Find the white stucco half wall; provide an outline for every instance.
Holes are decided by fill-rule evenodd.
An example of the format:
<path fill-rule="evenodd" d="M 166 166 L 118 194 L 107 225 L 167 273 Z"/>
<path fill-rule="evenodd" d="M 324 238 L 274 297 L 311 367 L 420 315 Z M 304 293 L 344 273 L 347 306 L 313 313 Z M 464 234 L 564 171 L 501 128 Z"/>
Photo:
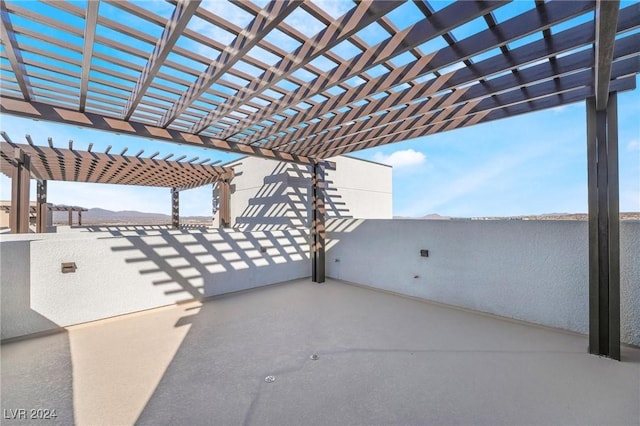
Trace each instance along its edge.
<path fill-rule="evenodd" d="M 508 220 L 499 221 L 379 220 L 354 220 L 336 219 L 328 222 L 329 247 L 326 258 L 328 276 L 407 295 L 582 333 L 588 333 L 588 224 L 583 221 L 530 221 Z M 626 343 L 640 345 L 640 221 L 623 221 L 621 225 L 621 339 Z M 420 257 L 420 249 L 429 250 L 428 257 Z"/>
<path fill-rule="evenodd" d="M 1 320 L 2 339 L 6 339 L 167 305 L 306 277 L 310 276 L 308 234 L 301 230 L 244 233 L 212 230 L 134 230 L 102 232 L 72 232 L 56 234 L 3 235 L 0 241 Z M 78 269 L 73 273 L 62 273 L 61 266 L 62 262 L 74 262 Z"/>

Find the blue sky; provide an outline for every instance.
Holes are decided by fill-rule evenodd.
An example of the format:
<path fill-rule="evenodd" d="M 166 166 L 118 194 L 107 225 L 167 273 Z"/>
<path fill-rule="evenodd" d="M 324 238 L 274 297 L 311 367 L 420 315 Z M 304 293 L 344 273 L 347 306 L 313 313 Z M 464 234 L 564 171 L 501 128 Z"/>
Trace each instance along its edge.
<path fill-rule="evenodd" d="M 407 216 L 420 216 L 431 213 L 454 216 L 517 215 L 563 212 L 587 212 L 586 128 L 586 105 L 582 102 L 562 107 L 519 116 L 434 135 L 357 153 L 358 157 L 394 164 L 393 182 L 394 200 L 394 215 Z M 636 90 L 619 94 L 619 147 L 620 203 L 621 211 L 640 211 L 640 92 Z"/>
<path fill-rule="evenodd" d="M 350 154 L 357 157 L 393 165 L 393 215 L 418 216 L 433 213 L 454 216 L 516 215 L 558 212 L 586 212 L 587 202 L 585 104 L 580 103 L 453 131 Z M 0 117 L 0 126 L 15 142 L 24 142 L 24 134 L 30 134 L 36 143 L 44 145 L 50 135 L 57 146 L 65 147 L 72 138 L 76 149 L 84 149 L 92 142 L 96 151 L 103 151 L 110 144 L 117 153 L 127 146 L 132 153 L 144 148 L 147 155 L 159 150 L 162 156 L 169 153 L 228 161 L 239 157 L 225 153 L 78 128 L 4 115 Z M 58 204 L 69 204 L 118 210 L 170 213 L 169 189 L 58 182 L 49 182 L 49 201 Z M 619 95 L 620 153 L 620 205 L 622 211 L 640 211 L 640 92 L 636 90 Z M 182 215 L 209 215 L 211 208 L 210 187 L 185 191 L 181 196 Z M 246 13 L 234 6 L 214 0 L 204 0 L 202 6 L 243 27 L 251 20 Z M 102 2 L 100 13 L 140 28 L 157 37 L 161 30 Z M 311 36 L 322 29 L 323 25 L 298 10 L 284 21 Z M 188 27 L 224 43 L 232 42 L 233 36 L 221 29 L 213 28 L 198 18 L 193 18 Z M 399 29 L 405 28 L 420 19 L 420 14 L 410 10 L 414 5 L 407 3 L 388 16 Z M 338 0 L 317 0 L 334 19 L 346 12 L 354 3 Z M 531 7 L 531 2 L 514 2 L 495 11 L 499 22 Z M 170 16 L 173 6 L 161 1 L 135 1 L 165 17 Z M 384 31 L 374 23 L 358 34 L 372 45 L 379 42 Z M 290 52 L 300 44 L 275 31 L 268 40 Z M 41 5 L 50 15 L 81 28 L 84 22 L 49 6 Z M 344 42 L 332 50 L 346 59 L 359 52 L 351 43 Z M 206 56 L 218 55 L 181 38 L 178 45 Z M 248 53 L 271 65 L 277 58 L 263 50 L 257 49 Z M 10 198 L 10 180 L 2 175 L 0 179 L 0 199 Z M 467 25 L 454 31 L 459 39 L 473 34 L 479 28 Z M 150 53 L 153 47 L 136 39 L 121 40 Z M 335 64 L 320 56 L 313 64 L 322 69 L 331 69 Z M 237 68 L 250 74 L 256 70 L 243 61 Z M 77 68 L 59 62 L 57 65 L 77 74 Z M 432 2 L 437 9 L 445 8 L 449 1 Z M 184 63 L 199 71 L 205 68 L 202 64 Z M 67 36 L 70 43 L 79 44 L 82 40 Z M 109 37 L 109 29 L 99 28 L 99 33 Z M 140 58 L 121 58 L 142 63 Z M 229 89 L 216 85 L 220 91 L 227 93 Z M 427 48 L 440 48 L 429 41 Z M 59 54 L 71 54 L 57 48 Z M 35 200 L 35 186 L 31 198 Z"/>

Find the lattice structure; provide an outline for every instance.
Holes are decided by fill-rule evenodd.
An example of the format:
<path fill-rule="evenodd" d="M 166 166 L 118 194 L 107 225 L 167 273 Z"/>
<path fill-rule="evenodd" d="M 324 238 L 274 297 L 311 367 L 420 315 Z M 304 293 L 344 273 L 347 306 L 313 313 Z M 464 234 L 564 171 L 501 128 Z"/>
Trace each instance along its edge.
<path fill-rule="evenodd" d="M 185 156 L 178 157 L 175 161 L 168 161 L 172 154 L 168 155 L 162 159 L 156 159 L 158 152 L 149 157 L 142 157 L 143 150 L 134 156 L 122 155 L 127 151 L 126 147 L 120 155 L 110 153 L 110 148 L 104 153 L 92 152 L 90 147 L 88 151 L 74 150 L 71 141 L 68 149 L 55 148 L 50 138 L 48 147 L 33 144 L 32 138 L 28 138 L 29 144 L 17 144 L 12 142 L 7 135 L 3 134 L 7 143 L 0 143 L 0 172 L 11 178 L 15 165 L 15 150 L 19 149 L 30 158 L 31 176 L 42 181 L 67 181 L 177 188 L 177 190 L 193 188 L 214 183 L 222 177 L 229 180 L 233 174 L 232 168 L 204 164 L 206 160 L 196 164 L 197 157 L 187 161 L 181 161 Z"/>
<path fill-rule="evenodd" d="M 633 90 L 640 63 L 640 3 L 620 8 L 616 1 L 411 1 L 334 2 L 324 7 L 310 0 L 204 2 L 179 0 L 170 2 L 88 1 L 83 4 L 54 0 L 31 2 L 2 0 L 2 112 L 302 163 L 421 136 L 575 102 L 597 95 L 600 108 L 606 104 L 609 91 Z"/>
<path fill-rule="evenodd" d="M 89 209 L 77 206 L 55 205 L 51 205 L 46 208 L 51 211 L 78 212 L 85 212 Z M 11 205 L 0 205 L 0 211 L 9 212 L 11 209 Z M 35 215 L 37 212 L 37 206 L 31 206 L 29 207 L 31 215 Z"/>

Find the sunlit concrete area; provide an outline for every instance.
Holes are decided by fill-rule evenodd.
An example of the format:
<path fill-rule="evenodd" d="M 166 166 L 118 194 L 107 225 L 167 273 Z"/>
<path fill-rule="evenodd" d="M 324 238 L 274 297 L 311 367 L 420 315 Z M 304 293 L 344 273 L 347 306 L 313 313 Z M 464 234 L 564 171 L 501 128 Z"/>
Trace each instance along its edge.
<path fill-rule="evenodd" d="M 214 298 L 203 303 L 193 302 L 67 328 L 66 332 L 2 345 L 2 391 L 4 408 L 56 408 L 57 424 L 205 424 L 525 424 L 637 424 L 640 419 L 640 349 L 622 346 L 623 363 L 587 354 L 587 337 L 352 285 L 331 278 L 321 285 L 304 279 Z M 25 422 L 3 419 L 3 424 L 21 424 Z M 273 375 L 273 383 L 264 379 Z"/>

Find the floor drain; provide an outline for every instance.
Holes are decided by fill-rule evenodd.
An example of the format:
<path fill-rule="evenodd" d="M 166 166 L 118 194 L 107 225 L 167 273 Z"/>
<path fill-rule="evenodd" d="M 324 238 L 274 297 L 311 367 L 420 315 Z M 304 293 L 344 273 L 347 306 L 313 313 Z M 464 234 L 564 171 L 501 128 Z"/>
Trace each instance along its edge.
<path fill-rule="evenodd" d="M 276 379 L 275 376 L 268 376 L 265 378 L 265 382 L 267 383 L 271 383 L 275 382 Z"/>
<path fill-rule="evenodd" d="M 320 357 L 316 354 L 314 354 L 310 356 L 310 359 L 313 360 L 318 360 L 319 358 Z"/>

